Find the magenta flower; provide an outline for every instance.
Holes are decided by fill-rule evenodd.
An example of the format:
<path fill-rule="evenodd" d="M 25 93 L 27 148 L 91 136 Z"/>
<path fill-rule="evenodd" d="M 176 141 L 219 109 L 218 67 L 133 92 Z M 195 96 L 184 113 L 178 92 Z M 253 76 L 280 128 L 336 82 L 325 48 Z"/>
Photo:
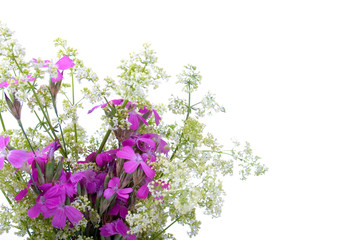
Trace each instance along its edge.
<path fill-rule="evenodd" d="M 118 177 L 114 177 L 112 178 L 111 178 L 108 184 L 108 188 L 104 191 L 104 197 L 107 199 L 111 197 L 116 193 L 118 199 L 128 199 L 129 197 L 129 193 L 130 193 L 134 190 L 131 188 L 127 188 L 119 189 L 120 185 L 120 180 Z"/>
<path fill-rule="evenodd" d="M 6 80 L 0 83 L 0 88 L 5 87 L 5 88 L 9 86 L 8 82 Z"/>
<path fill-rule="evenodd" d="M 60 229 L 64 228 L 64 227 L 66 223 L 66 219 L 67 219 L 74 225 L 78 223 L 83 217 L 83 214 L 77 209 L 72 206 L 62 204 L 58 206 L 54 213 L 54 216 L 52 222 L 52 226 L 53 226 Z"/>
<path fill-rule="evenodd" d="M 131 173 L 135 171 L 138 167 L 140 165 L 147 177 L 151 178 L 155 176 L 155 170 L 151 169 L 147 164 L 146 162 L 147 158 L 147 154 L 140 155 L 140 154 L 134 152 L 134 151 L 131 147 L 127 146 L 124 146 L 122 150 L 118 151 L 116 155 L 120 158 L 129 160 L 131 161 L 126 161 L 124 164 L 124 168 L 126 173 Z"/>
<path fill-rule="evenodd" d="M 132 125 L 131 124 L 130 129 L 135 130 L 139 127 L 139 120 L 140 120 L 147 125 L 149 124 L 147 122 L 140 114 L 136 113 L 135 109 L 134 109 L 127 113 L 129 114 L 128 120 Z"/>
<path fill-rule="evenodd" d="M 148 117 L 150 118 L 152 114 L 153 112 L 154 114 L 154 116 L 156 125 L 159 125 L 160 119 L 161 121 L 161 118 L 155 109 L 153 109 L 152 111 L 151 109 L 150 115 Z M 139 109 L 139 112 L 142 114 L 144 114 L 148 112 L 149 111 L 150 111 L 145 105 L 143 109 Z"/>
<path fill-rule="evenodd" d="M 24 161 L 26 161 L 27 160 L 29 156 L 27 151 L 23 150 L 11 150 L 7 155 L 6 148 L 10 139 L 10 137 L 6 137 L 0 136 L 0 169 L 2 169 L 4 164 L 4 160 L 6 156 L 6 158 L 15 168 L 19 168 L 23 166 Z"/>
<path fill-rule="evenodd" d="M 92 113 L 95 109 L 100 108 L 98 107 L 105 108 L 108 104 L 109 103 L 105 103 L 103 104 L 97 105 L 93 107 L 93 108 L 88 111 L 88 114 Z M 116 105 L 120 105 L 122 104 L 124 100 L 122 99 L 115 99 L 108 102 L 111 103 L 116 106 Z"/>
<path fill-rule="evenodd" d="M 118 219 L 110 223 L 107 223 L 100 228 L 100 234 L 105 237 L 111 236 L 115 235 L 120 234 L 128 240 L 136 240 L 136 236 L 135 235 L 131 235 L 127 233 L 130 229 L 129 228 L 121 219 Z"/>
<path fill-rule="evenodd" d="M 56 78 L 52 78 L 52 82 L 57 82 L 63 80 L 63 73 L 58 70 L 62 70 L 63 71 L 72 68 L 74 66 L 74 62 L 67 56 L 63 56 L 60 60 L 57 61 L 55 65 L 57 66 L 57 73 L 58 73 Z"/>
<path fill-rule="evenodd" d="M 57 66 L 59 70 L 66 70 L 71 68 L 75 65 L 73 61 L 67 56 L 63 56 L 62 58 L 57 61 L 55 65 Z"/>

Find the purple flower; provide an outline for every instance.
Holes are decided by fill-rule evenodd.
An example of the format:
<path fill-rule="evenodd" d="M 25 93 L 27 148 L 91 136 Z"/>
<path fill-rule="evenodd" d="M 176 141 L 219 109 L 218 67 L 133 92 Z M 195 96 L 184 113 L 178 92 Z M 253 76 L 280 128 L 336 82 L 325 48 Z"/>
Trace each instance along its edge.
<path fill-rule="evenodd" d="M 108 188 L 104 191 L 104 197 L 107 199 L 111 197 L 116 193 L 118 199 L 128 199 L 129 197 L 129 193 L 130 193 L 134 190 L 131 188 L 127 188 L 119 189 L 120 185 L 120 180 L 118 177 L 114 177 L 112 178 L 111 178 L 108 184 Z"/>
<path fill-rule="evenodd" d="M 111 236 L 115 235 L 120 234 L 124 237 L 129 240 L 136 240 L 136 236 L 135 235 L 131 235 L 127 233 L 130 229 L 129 228 L 121 219 L 118 219 L 110 223 L 107 223 L 100 228 L 100 234 L 105 237 Z"/>
<path fill-rule="evenodd" d="M 9 162 L 16 168 L 20 168 L 22 167 L 24 162 L 28 159 L 29 155 L 27 151 L 23 150 L 11 150 L 7 155 L 6 148 L 10 139 L 10 137 L 6 137 L 0 136 L 0 169 L 2 169 L 4 164 L 4 162 L 5 156 Z"/>
<path fill-rule="evenodd" d="M 83 214 L 77 209 L 72 206 L 68 205 L 61 204 L 56 208 L 52 222 L 52 226 L 62 229 L 65 225 L 66 223 L 66 219 L 67 219 L 74 225 L 78 223 L 83 217 Z"/>
<path fill-rule="evenodd" d="M 74 62 L 67 56 L 63 56 L 62 58 L 57 61 L 55 65 L 57 66 L 57 73 L 58 73 L 56 78 L 52 78 L 52 82 L 57 82 L 63 80 L 63 73 L 58 70 L 62 70 L 63 71 L 72 68 L 74 66 Z"/>
<path fill-rule="evenodd" d="M 57 66 L 59 70 L 66 70 L 71 68 L 75 65 L 73 61 L 67 56 L 63 56 L 62 58 L 57 61 L 55 65 Z"/>
<path fill-rule="evenodd" d="M 136 113 L 135 108 L 128 112 L 129 115 L 128 120 L 132 125 L 131 124 L 130 129 L 135 130 L 139 127 L 139 120 L 140 120 L 147 125 L 149 124 L 146 121 L 140 114 Z"/>
<path fill-rule="evenodd" d="M 97 105 L 93 107 L 93 108 L 88 111 L 88 114 L 92 113 L 95 109 L 100 108 L 98 107 L 105 108 L 108 104 L 109 103 L 105 103 L 103 104 Z M 120 105 L 122 104 L 124 100 L 122 99 L 115 99 L 108 102 L 111 103 L 116 106 L 116 105 Z"/>
<path fill-rule="evenodd" d="M 128 146 L 124 146 L 123 149 L 117 152 L 117 157 L 124 159 L 131 160 L 124 163 L 124 168 L 126 173 L 131 173 L 135 171 L 138 167 L 140 165 L 147 177 L 151 178 L 155 176 L 155 171 L 152 169 L 146 164 L 147 156 L 146 154 L 141 155 L 137 153 L 135 153 L 133 149 Z"/>
<path fill-rule="evenodd" d="M 151 117 L 152 113 L 154 113 L 154 116 L 156 125 L 159 125 L 159 123 L 161 119 L 161 118 L 155 109 L 152 109 L 149 116 L 147 117 Z M 145 105 L 143 109 L 139 109 L 139 112 L 142 114 L 144 114 L 148 112 L 149 111 L 150 111 Z"/>

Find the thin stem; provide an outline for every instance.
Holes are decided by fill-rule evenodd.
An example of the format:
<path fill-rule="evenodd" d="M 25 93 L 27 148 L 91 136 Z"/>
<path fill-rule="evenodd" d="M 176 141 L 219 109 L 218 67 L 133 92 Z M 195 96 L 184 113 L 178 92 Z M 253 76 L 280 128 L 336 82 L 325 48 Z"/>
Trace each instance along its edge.
<path fill-rule="evenodd" d="M 1 112 L 0 113 L 0 118 L 3 130 L 4 131 L 6 131 L 5 125 L 3 120 Z"/>
<path fill-rule="evenodd" d="M 179 217 L 175 220 L 169 225 L 159 233 L 152 238 L 151 240 L 155 240 L 156 239 L 169 228 L 181 218 Z"/>
<path fill-rule="evenodd" d="M 13 207 L 13 205 L 9 198 L 8 197 L 2 189 L 1 190 L 1 191 L 11 207 Z M 26 230 L 29 236 L 31 236 L 31 234 L 29 230 L 26 222 L 25 221 L 26 229 Z M 23 222 L 22 220 L 21 222 Z"/>
<path fill-rule="evenodd" d="M 24 129 L 20 120 L 18 120 L 18 123 L 27 141 L 34 155 L 36 156 L 36 154 L 30 142 Z"/>
<path fill-rule="evenodd" d="M 57 110 L 57 108 L 55 100 L 51 93 L 49 94 L 51 95 L 54 108 L 54 110 L 58 120 L 58 123 L 60 130 L 62 138 L 62 139 L 64 146 L 65 155 L 67 156 L 67 151 L 64 137 L 62 129 L 59 118 Z"/>
<path fill-rule="evenodd" d="M 105 135 L 101 144 L 97 152 L 97 154 L 100 154 L 104 147 L 106 142 L 108 139 L 111 133 L 111 132 L 110 128 L 106 133 L 106 135 Z"/>
<path fill-rule="evenodd" d="M 187 113 L 186 117 L 184 121 L 185 124 L 188 119 L 190 115 L 191 111 L 191 98 L 190 83 L 188 83 L 188 90 L 189 88 L 188 96 L 188 100 Z M 173 161 L 172 160 L 175 156 L 175 155 L 182 143 L 182 139 L 184 134 L 183 130 L 182 133 L 181 133 L 179 141 L 174 151 L 171 156 L 169 161 Z"/>

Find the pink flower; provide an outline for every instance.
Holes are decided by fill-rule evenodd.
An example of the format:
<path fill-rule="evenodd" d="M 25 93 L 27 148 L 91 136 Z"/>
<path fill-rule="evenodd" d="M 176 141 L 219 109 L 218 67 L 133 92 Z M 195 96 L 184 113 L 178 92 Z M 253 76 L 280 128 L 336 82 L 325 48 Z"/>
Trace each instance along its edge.
<path fill-rule="evenodd" d="M 56 78 L 52 78 L 52 82 L 57 82 L 63 80 L 63 72 L 58 71 L 61 70 L 63 71 L 71 68 L 75 65 L 73 61 L 67 56 L 63 56 L 62 58 L 58 60 L 55 64 L 57 67 L 57 73 L 58 73 Z"/>
<path fill-rule="evenodd" d="M 120 185 L 120 180 L 118 177 L 114 177 L 112 178 L 111 178 L 108 184 L 108 188 L 104 191 L 104 197 L 107 199 L 111 197 L 116 193 L 118 199 L 128 199 L 129 197 L 129 193 L 130 193 L 134 190 L 131 188 L 127 188 L 119 189 Z"/>
<path fill-rule="evenodd" d="M 135 235 L 131 235 L 127 233 L 130 229 L 129 228 L 121 219 L 118 219 L 110 223 L 107 223 L 100 228 L 100 234 L 105 237 L 111 236 L 115 235 L 120 234 L 124 237 L 129 240 L 136 240 L 136 236 Z"/>
<path fill-rule="evenodd" d="M 127 146 L 124 146 L 122 150 L 118 151 L 116 155 L 120 158 L 129 160 L 131 161 L 126 161 L 124 164 L 124 168 L 126 173 L 131 173 L 135 171 L 138 167 L 140 165 L 147 177 L 151 178 L 155 176 L 155 171 L 149 167 L 146 163 L 147 158 L 147 154 L 140 155 L 140 154 L 134 152 L 134 151 L 131 147 Z"/>
<path fill-rule="evenodd" d="M 27 151 L 23 150 L 11 150 L 7 155 L 6 148 L 10 139 L 10 137 L 6 137 L 0 136 L 0 169 L 2 169 L 4 162 L 5 156 L 9 162 L 16 168 L 18 168 L 22 167 L 23 163 L 28 159 L 29 155 Z"/>
<path fill-rule="evenodd" d="M 71 68 L 75 65 L 73 61 L 67 56 L 63 56 L 62 58 L 57 61 L 55 65 L 57 66 L 59 70 L 66 70 Z"/>

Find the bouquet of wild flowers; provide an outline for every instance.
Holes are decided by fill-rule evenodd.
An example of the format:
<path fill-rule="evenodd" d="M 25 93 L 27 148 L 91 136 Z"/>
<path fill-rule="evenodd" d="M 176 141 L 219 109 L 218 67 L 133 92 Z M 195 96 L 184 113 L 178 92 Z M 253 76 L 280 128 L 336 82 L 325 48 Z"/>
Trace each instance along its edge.
<path fill-rule="evenodd" d="M 149 87 L 157 87 L 161 80 L 169 77 L 157 64 L 155 53 L 146 45 L 141 53 L 130 55 L 130 60 L 122 61 L 117 81 L 109 77 L 100 81 L 95 73 L 78 59 L 76 50 L 67 46 L 66 41 L 57 38 L 54 45 L 60 47 L 57 61 L 37 59 L 25 60 L 24 50 L 12 37 L 12 32 L 4 25 L 0 25 L 0 87 L 3 93 L 0 103 L 0 118 L 3 131 L 0 137 L 0 187 L 8 203 L 0 208 L 0 234 L 13 227 L 18 229 L 17 236 L 28 235 L 28 239 L 175 239 L 166 230 L 176 222 L 190 227 L 189 236 L 196 235 L 201 224 L 196 218 L 196 209 L 203 209 L 204 213 L 217 217 L 221 212 L 223 191 L 219 175 L 232 174 L 234 160 L 239 162 L 242 180 L 251 174 L 261 175 L 267 170 L 252 153 L 248 143 L 242 150 L 237 142 L 233 149 L 226 151 L 210 133 L 204 134 L 204 124 L 199 121 L 205 115 L 224 110 L 214 99 L 214 95 L 210 93 L 195 103 L 193 94 L 200 84 L 201 76 L 194 66 L 188 65 L 178 77 L 178 84 L 182 84 L 185 97 L 172 96 L 167 106 L 151 104 L 147 99 Z M 98 130 L 91 137 L 81 125 L 79 119 L 84 118 L 89 122 L 94 121 L 92 112 L 103 110 L 102 125 L 91 125 L 91 130 Z M 178 120 L 172 123 L 163 123 L 160 116 L 166 112 L 174 114 Z M 82 112 L 88 103 L 93 105 L 88 112 Z M 7 128 L 8 123 L 13 126 L 14 118 L 19 127 Z"/>

